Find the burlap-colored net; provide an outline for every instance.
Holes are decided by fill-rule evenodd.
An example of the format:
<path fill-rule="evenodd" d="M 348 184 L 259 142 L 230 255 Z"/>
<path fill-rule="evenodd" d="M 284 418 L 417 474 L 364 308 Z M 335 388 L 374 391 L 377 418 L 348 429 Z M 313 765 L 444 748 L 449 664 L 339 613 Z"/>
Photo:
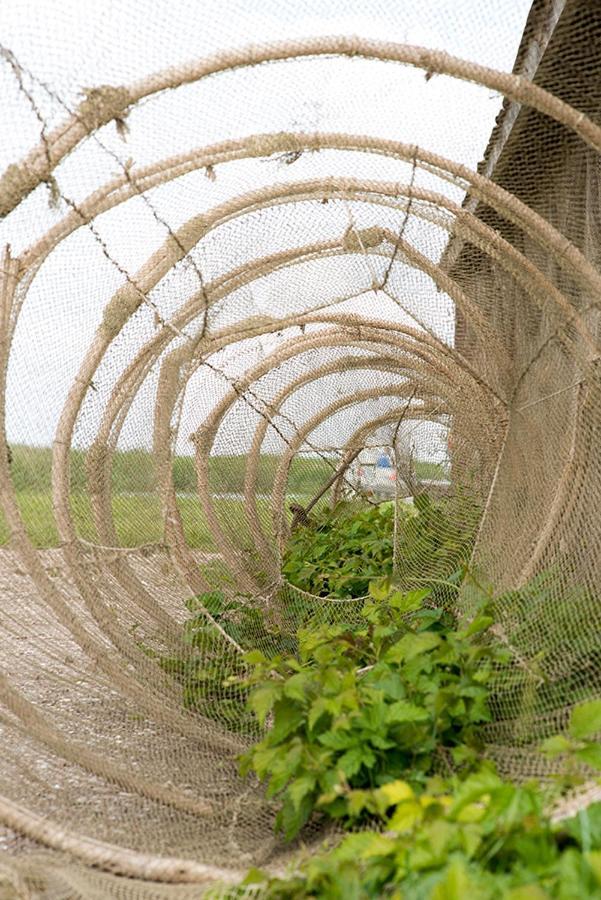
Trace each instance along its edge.
<path fill-rule="evenodd" d="M 265 11 L 266 40 L 259 40 L 262 10 L 165 3 L 108 4 L 78 45 L 75 7 L 53 4 L 7 17 L 0 62 L 4 172 L 0 180 L 1 421 L 0 492 L 3 514 L 0 701 L 0 819 L 5 825 L 0 871 L 7 896 L 90 897 L 197 897 L 214 880 L 236 882 L 251 864 L 280 869 L 291 852 L 273 833 L 273 810 L 256 783 L 239 780 L 235 757 L 259 732 L 228 686 L 201 709 L 184 705 L 185 684 L 166 660 L 185 660 L 227 675 L 240 670 L 242 651 L 265 640 L 263 630 L 238 641 L 201 602 L 193 610 L 207 618 L 206 642 L 185 643 L 186 601 L 214 590 L 260 611 L 283 641 L 300 606 L 335 618 L 352 616 L 361 603 L 310 596 L 283 581 L 280 564 L 294 520 L 289 506 L 377 503 L 361 488 L 358 462 L 387 451 L 408 487 L 412 459 L 438 464 L 456 535 L 476 534 L 467 563 L 499 598 L 497 634 L 512 652 L 513 665 L 494 688 L 494 720 L 485 728 L 489 754 L 510 777 L 546 774 L 539 741 L 564 727 L 572 704 L 601 692 L 601 394 L 599 324 L 601 14 L 594 3 L 569 2 L 427 4 L 421 12 L 403 3 L 362 9 L 279 3 Z M 437 576 L 436 559 L 406 563 L 395 542 L 396 576 L 406 584 Z M 422 23 L 430 48 L 412 45 Z M 94 82 L 84 81 L 78 66 L 99 70 Z M 473 591 L 458 600 L 469 610 Z"/>

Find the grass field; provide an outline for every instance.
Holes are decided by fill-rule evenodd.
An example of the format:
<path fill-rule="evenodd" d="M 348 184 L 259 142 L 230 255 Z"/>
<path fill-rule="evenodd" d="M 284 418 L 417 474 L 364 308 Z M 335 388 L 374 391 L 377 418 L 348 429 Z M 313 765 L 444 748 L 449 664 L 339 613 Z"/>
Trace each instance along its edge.
<path fill-rule="evenodd" d="M 145 450 L 116 451 L 113 458 L 112 477 L 112 510 L 120 545 L 133 547 L 160 541 L 162 537 L 162 518 L 157 495 L 153 456 Z M 58 546 L 58 536 L 52 511 L 51 490 L 51 448 L 11 445 L 11 472 L 19 506 L 28 533 L 36 548 L 46 548 Z M 71 483 L 71 505 L 78 535 L 87 540 L 97 540 L 87 495 L 86 451 L 72 450 L 70 461 Z M 331 464 L 320 458 L 298 458 L 293 461 L 289 481 L 289 492 L 312 496 L 332 473 Z M 212 489 L 217 493 L 238 494 L 243 491 L 246 457 L 238 456 L 210 456 L 209 463 Z M 193 496 L 178 496 L 187 544 L 191 547 L 207 550 L 216 550 L 199 500 Z M 222 521 L 228 524 L 243 542 L 247 536 L 247 527 L 240 498 L 217 498 L 215 507 Z M 174 485 L 179 494 L 194 493 L 198 490 L 193 457 L 176 456 L 173 462 Z M 257 487 L 259 493 L 269 493 L 280 459 L 277 455 L 263 455 L 260 460 Z M 0 513 L 0 546 L 9 540 L 9 531 Z M 260 512 L 267 509 L 268 501 L 258 500 Z"/>
<path fill-rule="evenodd" d="M 32 447 L 14 444 L 10 447 L 12 459 L 11 468 L 13 483 L 17 492 L 47 492 L 51 485 L 51 447 Z M 117 493 L 147 493 L 156 490 L 156 483 L 153 456 L 145 450 L 129 450 L 115 452 L 112 463 L 112 490 Z M 291 493 L 303 493 L 310 495 L 316 492 L 333 471 L 336 461 L 314 456 L 294 458 L 289 475 L 289 489 Z M 212 487 L 216 492 L 237 493 L 243 491 L 246 461 L 246 455 L 222 455 L 209 457 L 209 469 Z M 180 492 L 194 492 L 196 488 L 196 477 L 194 459 L 188 456 L 176 456 L 173 461 L 173 477 L 175 489 Z M 74 493 L 85 492 L 87 488 L 86 452 L 72 449 L 70 458 L 71 488 Z M 259 463 L 257 486 L 259 493 L 269 492 L 281 458 L 276 455 L 262 454 Z"/>
<path fill-rule="evenodd" d="M 158 542 L 162 539 L 162 522 L 159 500 L 155 495 L 114 495 L 111 503 L 120 546 L 132 547 Z M 18 503 L 29 537 L 37 548 L 58 547 L 58 537 L 52 511 L 50 491 L 40 492 L 22 491 L 17 494 Z M 179 497 L 178 504 L 181 512 L 186 540 L 190 547 L 206 550 L 216 550 L 199 499 L 192 497 Z M 216 499 L 215 506 L 221 520 L 236 532 L 238 539 L 250 541 L 243 510 L 243 501 L 232 499 Z M 72 494 L 71 505 L 78 535 L 87 540 L 93 541 L 97 540 L 92 518 L 89 500 L 84 494 Z M 4 520 L 0 516 L 0 544 L 6 544 L 9 538 L 9 532 Z M 260 500 L 258 504 L 260 513 L 267 512 L 268 501 Z"/>
<path fill-rule="evenodd" d="M 117 451 L 114 456 L 112 474 L 112 509 L 120 546 L 133 547 L 160 541 L 162 537 L 162 518 L 156 488 L 152 455 L 145 450 Z M 51 448 L 11 445 L 11 472 L 21 514 L 30 538 L 37 548 L 58 547 L 58 538 L 52 510 L 51 491 Z M 216 550 L 199 500 L 194 496 L 180 496 L 188 493 L 193 495 L 197 489 L 194 462 L 191 457 L 177 456 L 173 462 L 173 474 L 187 542 L 190 547 L 207 550 Z M 84 450 L 71 450 L 71 505 L 78 535 L 86 540 L 97 541 L 88 498 Z M 293 461 L 288 482 L 288 493 L 308 498 L 312 497 L 331 475 L 336 461 L 313 457 L 297 457 Z M 209 462 L 212 489 L 217 493 L 239 494 L 243 491 L 246 458 L 242 455 L 210 457 Z M 236 532 L 239 540 L 250 540 L 240 498 L 218 498 L 213 502 L 221 520 Z M 280 457 L 273 455 L 263 455 L 260 460 L 257 487 L 259 493 L 269 494 Z M 441 470 L 434 463 L 417 463 L 419 476 L 429 478 L 441 477 Z M 8 543 L 9 531 L 0 512 L 0 545 Z M 268 508 L 268 500 L 258 500 L 260 512 Z"/>

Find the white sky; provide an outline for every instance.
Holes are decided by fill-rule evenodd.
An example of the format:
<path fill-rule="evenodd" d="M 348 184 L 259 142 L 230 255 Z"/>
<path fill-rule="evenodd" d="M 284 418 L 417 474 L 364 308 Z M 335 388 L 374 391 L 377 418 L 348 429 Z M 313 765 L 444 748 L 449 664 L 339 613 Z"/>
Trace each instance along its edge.
<path fill-rule="evenodd" d="M 157 70 L 237 45 L 321 34 L 354 34 L 434 47 L 503 70 L 511 69 L 531 0 L 398 0 L 383 2 L 351 0 L 268 0 L 260 3 L 207 0 L 117 0 L 97 2 L 82 0 L 7 0 L 0 4 L 0 41 L 36 79 L 28 84 L 48 125 L 56 125 L 81 98 L 81 88 L 97 84 L 125 84 Z M 64 195 L 79 201 L 120 169 L 106 149 L 139 165 L 230 137 L 284 130 L 357 132 L 416 143 L 474 167 L 482 155 L 502 98 L 474 86 L 439 77 L 426 81 L 422 72 L 371 61 L 319 59 L 235 71 L 148 100 L 128 117 L 130 133 L 125 144 L 109 124 L 95 140 L 86 141 L 56 172 Z M 36 444 L 50 444 L 68 390 L 100 320 L 104 305 L 124 278 L 105 258 L 92 234 L 81 229 L 52 254 L 34 280 L 17 330 L 9 374 L 8 440 Z M 410 167 L 396 161 L 325 152 L 306 156 L 290 167 L 274 161 L 252 160 L 220 166 L 215 183 L 196 172 L 151 192 L 152 205 L 173 229 L 197 213 L 246 191 L 284 181 L 339 175 L 408 183 Z M 213 278 L 257 254 L 310 243 L 317 233 L 330 240 L 347 227 L 349 214 L 360 228 L 376 223 L 399 229 L 401 212 L 359 204 L 330 205 L 296 211 L 286 206 L 263 215 L 258 223 L 249 216 L 217 231 L 193 253 L 206 279 Z M 259 311 L 274 316 L 312 305 L 368 282 L 370 262 L 354 258 L 295 269 L 254 284 L 221 310 L 221 322 Z M 138 199 L 100 217 L 96 228 L 120 266 L 132 274 L 165 238 L 165 233 Z M 18 88 L 9 66 L 0 58 L 0 171 L 39 140 L 41 125 Z M 76 438 L 85 447 L 95 430 L 108 392 L 136 346 L 153 333 L 149 315 L 120 337 L 95 378 L 99 390 L 86 399 Z M 428 277 L 399 265 L 394 288 L 405 303 L 445 339 L 452 340 L 453 306 L 433 289 Z M 46 187 L 41 186 L 17 212 L 0 223 L 0 242 L 20 252 L 66 212 L 66 205 L 50 211 Z M 217 378 L 201 372 L 190 385 L 184 410 L 180 451 L 189 452 L 188 438 L 222 390 Z M 124 430 L 121 446 L 148 446 L 151 434 L 154 375 L 139 394 Z M 163 312 L 174 311 L 192 288 L 190 274 L 180 269 L 158 287 L 155 300 Z M 411 220 L 404 235 L 434 260 L 445 245 L 446 232 Z M 276 344 L 268 337 L 219 360 L 233 374 Z M 346 307 L 391 318 L 406 320 L 387 299 L 370 294 Z M 253 415 L 230 417 L 223 447 L 242 449 Z M 416 184 L 442 186 L 419 174 Z M 358 411 L 346 417 L 349 426 L 362 417 Z M 317 399 L 308 392 L 304 401 L 308 410 Z M 461 195 L 446 189 L 460 203 Z"/>

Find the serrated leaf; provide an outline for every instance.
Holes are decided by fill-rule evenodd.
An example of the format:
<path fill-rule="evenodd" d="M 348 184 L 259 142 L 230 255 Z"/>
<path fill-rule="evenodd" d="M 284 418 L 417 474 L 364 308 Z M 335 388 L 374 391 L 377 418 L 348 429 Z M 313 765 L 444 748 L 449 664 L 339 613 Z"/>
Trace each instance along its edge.
<path fill-rule="evenodd" d="M 312 793 L 316 784 L 316 778 L 312 775 L 307 774 L 295 779 L 288 787 L 287 792 L 295 808 L 298 810 L 304 797 Z"/>
<path fill-rule="evenodd" d="M 328 698 L 320 697 L 311 705 L 308 718 L 308 726 L 311 731 L 319 720 L 324 715 L 332 712 L 331 706 L 331 702 Z"/>
<path fill-rule="evenodd" d="M 592 743 L 587 746 L 577 751 L 575 755 L 580 760 L 593 768 L 601 771 L 601 744 Z"/>
<path fill-rule="evenodd" d="M 352 816 L 358 816 L 365 808 L 369 804 L 370 795 L 368 791 L 359 789 L 350 791 L 347 795 L 347 802 L 349 814 Z"/>
<path fill-rule="evenodd" d="M 249 704 L 254 713 L 256 714 L 260 724 L 263 724 L 267 716 L 280 696 L 282 691 L 282 686 L 279 684 L 267 682 L 250 693 Z"/>
<path fill-rule="evenodd" d="M 469 876 L 467 868 L 465 864 L 462 860 L 457 859 L 451 863 L 443 880 L 438 883 L 431 894 L 431 900 L 464 900 L 477 894 L 477 890 L 475 885 Z"/>
<path fill-rule="evenodd" d="M 376 792 L 377 799 L 381 799 L 385 802 L 386 806 L 392 806 L 414 798 L 414 791 L 408 783 L 402 780 L 395 780 L 380 787 Z"/>
<path fill-rule="evenodd" d="M 385 738 L 378 734 L 369 734 L 369 743 L 375 748 L 384 750 L 391 749 L 396 746 L 396 742 L 393 740 Z"/>
<path fill-rule="evenodd" d="M 291 800 L 287 796 L 276 820 L 277 827 L 283 831 L 286 840 L 289 841 L 293 839 L 308 820 L 313 809 L 313 805 L 309 796 L 305 796 L 301 801 L 298 809 L 294 806 Z"/>
<path fill-rule="evenodd" d="M 363 859 L 370 859 L 376 857 L 388 856 L 392 854 L 396 851 L 395 843 L 389 838 L 383 835 L 373 833 L 369 835 L 369 839 L 365 841 L 359 855 Z"/>
<path fill-rule="evenodd" d="M 372 580 L 369 585 L 369 595 L 375 600 L 380 602 L 386 600 L 390 591 L 390 582 L 388 578 L 382 579 Z"/>
<path fill-rule="evenodd" d="M 356 745 L 359 739 L 356 734 L 351 734 L 341 731 L 329 731 L 318 736 L 317 740 L 323 745 L 335 750 L 345 750 Z"/>
<path fill-rule="evenodd" d="M 453 804 L 451 808 L 451 814 L 456 815 L 466 805 L 482 798 L 503 786 L 503 783 L 497 774 L 491 769 L 485 768 L 469 776 L 460 786 L 455 793 Z"/>
<path fill-rule="evenodd" d="M 403 833 L 411 830 L 423 819 L 423 810 L 420 804 L 413 800 L 409 800 L 398 805 L 390 821 L 388 826 L 390 830 Z"/>
<path fill-rule="evenodd" d="M 554 735 L 543 742 L 540 746 L 541 751 L 552 758 L 564 753 L 569 752 L 572 748 L 572 742 L 563 735 Z"/>
<path fill-rule="evenodd" d="M 579 739 L 591 737 L 601 731 L 601 700 L 593 700 L 580 704 L 573 708 L 569 727 L 569 731 L 572 737 Z"/>
<path fill-rule="evenodd" d="M 307 688 L 312 680 L 312 676 L 306 672 L 302 671 L 296 673 L 286 680 L 283 689 L 284 696 L 304 702 L 307 700 Z"/>
<path fill-rule="evenodd" d="M 441 639 L 437 634 L 431 632 L 417 633 L 406 634 L 387 651 L 384 658 L 388 662 L 408 662 L 418 656 L 429 652 L 440 645 Z"/>
<path fill-rule="evenodd" d="M 362 765 L 366 765 L 369 769 L 375 763 L 376 757 L 369 748 L 357 746 L 350 749 L 341 756 L 337 761 L 336 765 L 344 774 L 348 779 L 358 772 Z"/>
<path fill-rule="evenodd" d="M 304 711 L 295 703 L 291 703 L 286 700 L 279 700 L 273 705 L 274 719 L 274 724 L 269 734 L 269 739 L 274 743 L 278 743 L 284 740 L 302 724 L 304 720 Z"/>
<path fill-rule="evenodd" d="M 407 701 L 401 700 L 389 705 L 386 710 L 386 716 L 385 720 L 387 724 L 405 723 L 414 722 L 423 722 L 428 720 L 430 716 L 427 710 L 422 707 L 419 707 Z"/>
<path fill-rule="evenodd" d="M 391 595 L 388 602 L 392 608 L 403 614 L 418 610 L 422 606 L 423 602 L 431 593 L 430 588 L 425 588 L 404 593 L 397 591 Z"/>
<path fill-rule="evenodd" d="M 455 817 L 455 821 L 464 824 L 474 824 L 480 822 L 485 815 L 487 811 L 486 807 L 482 804 L 478 803 L 469 803 L 462 808 Z"/>

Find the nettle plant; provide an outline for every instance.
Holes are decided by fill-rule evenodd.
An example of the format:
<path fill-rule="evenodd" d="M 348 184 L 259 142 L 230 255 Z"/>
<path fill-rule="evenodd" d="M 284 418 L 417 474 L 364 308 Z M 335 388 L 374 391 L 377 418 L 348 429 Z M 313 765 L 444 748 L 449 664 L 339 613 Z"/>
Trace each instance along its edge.
<path fill-rule="evenodd" d="M 449 612 L 424 606 L 431 592 L 426 589 L 405 593 L 392 589 L 388 581 L 373 582 L 362 612 L 363 624 L 353 627 L 329 625 L 298 631 L 299 656 L 268 656 L 255 650 L 244 657 L 252 672 L 243 682 L 250 689 L 249 704 L 262 724 L 269 718 L 270 727 L 265 737 L 242 756 L 242 775 L 253 771 L 266 782 L 268 795 L 282 802 L 276 825 L 292 840 L 313 814 L 340 820 L 345 825 L 360 825 L 384 809 L 386 785 L 404 777 L 416 788 L 435 772 L 472 767 L 481 749 L 478 726 L 489 719 L 488 683 L 496 666 L 507 661 L 507 651 L 485 637 L 493 619 L 483 610 L 466 626 L 457 624 Z"/>
<path fill-rule="evenodd" d="M 260 885 L 264 900 L 301 900 L 308 897 L 341 900 L 389 897 L 398 900 L 587 900 L 601 897 L 601 804 L 595 804 L 572 819 L 553 824 L 545 810 L 544 797 L 538 784 L 514 785 L 500 778 L 491 765 L 484 765 L 466 777 L 430 777 L 419 792 L 406 781 L 395 780 L 369 792 L 372 807 L 379 812 L 379 830 L 365 830 L 345 836 L 337 846 L 308 857 L 286 878 L 272 878 L 256 869 L 249 873 L 237 897 L 247 896 L 248 885 Z"/>
<path fill-rule="evenodd" d="M 299 631 L 299 658 L 250 653 L 246 659 L 253 672 L 245 681 L 253 711 L 270 728 L 264 738 L 242 756 L 242 773 L 253 771 L 268 784 L 268 794 L 280 802 L 277 825 L 291 840 L 311 817 L 332 820 L 353 833 L 303 860 L 283 879 L 253 869 L 240 887 L 227 896 L 246 896 L 251 885 L 267 900 L 340 900 L 389 897 L 398 900 L 558 900 L 601 899 L 601 804 L 593 804 L 570 820 L 555 822 L 549 814 L 549 801 L 600 772 L 601 700 L 588 700 L 573 707 L 566 734 L 547 738 L 540 750 L 559 760 L 556 789 L 533 782 L 518 786 L 500 777 L 491 762 L 483 762 L 479 728 L 489 717 L 488 700 L 496 669 L 508 662 L 507 652 L 487 634 L 494 621 L 484 605 L 468 624 L 457 623 L 447 611 L 423 605 L 432 599 L 427 590 L 399 593 L 385 581 L 372 584 L 363 612 L 364 624 L 358 627 L 324 626 Z"/>

